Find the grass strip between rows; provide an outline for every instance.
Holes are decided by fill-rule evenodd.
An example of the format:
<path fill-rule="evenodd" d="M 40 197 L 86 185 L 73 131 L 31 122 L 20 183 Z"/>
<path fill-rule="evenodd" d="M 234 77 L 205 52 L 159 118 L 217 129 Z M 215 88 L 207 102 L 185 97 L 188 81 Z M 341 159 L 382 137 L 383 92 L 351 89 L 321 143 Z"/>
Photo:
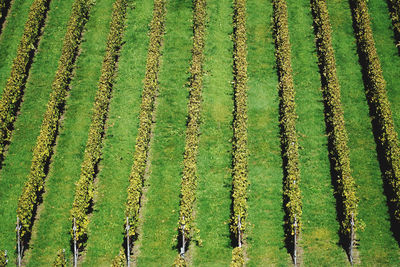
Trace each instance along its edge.
<path fill-rule="evenodd" d="M 291 62 L 291 48 L 289 36 L 288 19 L 287 5 L 285 0 L 273 0 L 273 7 L 274 12 L 273 17 L 274 21 L 275 53 L 278 77 L 280 102 L 280 121 L 281 143 L 281 149 L 283 172 L 283 202 L 285 213 L 284 230 L 285 228 L 286 245 L 290 253 L 293 254 L 294 250 L 295 241 L 294 237 L 295 233 L 298 235 L 301 231 L 302 204 L 300 186 L 300 179 L 298 143 L 296 128 L 296 123 L 297 115 L 295 109 L 295 93 Z"/>
<path fill-rule="evenodd" d="M 325 108 L 325 119 L 328 136 L 328 147 L 329 149 L 332 173 L 337 192 L 336 196 L 338 200 L 338 216 L 340 223 L 340 228 L 341 238 L 346 251 L 349 253 L 348 248 L 349 243 L 356 230 L 356 226 L 352 231 L 352 219 L 355 223 L 358 213 L 358 199 L 356 195 L 356 186 L 355 181 L 351 174 L 347 132 L 345 126 L 344 116 L 341 101 L 340 87 L 337 75 L 334 51 L 332 46 L 331 29 L 328 10 L 325 0 L 311 0 L 311 8 L 314 19 L 314 27 L 316 38 L 316 45 L 321 78 L 322 90 Z"/>
<path fill-rule="evenodd" d="M 6 86 L 3 90 L 2 96 L 0 100 L 0 162 L 2 162 L 4 158 L 5 147 L 10 140 L 13 129 L 13 125 L 16 119 L 20 104 L 22 100 L 23 93 L 23 89 L 26 83 L 31 63 L 35 54 L 36 47 L 39 41 L 40 34 L 45 20 L 49 4 L 51 0 L 35 0 L 31 5 L 28 17 L 20 43 L 18 47 L 17 54 L 13 62 L 11 73 L 7 81 Z"/>
<path fill-rule="evenodd" d="M 394 125 L 392 113 L 386 90 L 386 82 L 383 76 L 380 61 L 377 53 L 373 36 L 367 4 L 365 0 L 351 0 L 350 5 L 352 12 L 354 33 L 357 41 L 359 59 L 362 69 L 366 96 L 369 106 L 376 143 L 385 185 L 385 189 L 388 199 L 389 208 L 393 222 L 398 225 L 400 221 L 400 150 L 398 138 Z"/>
<path fill-rule="evenodd" d="M 99 162 L 101 158 L 101 152 L 103 145 L 103 139 L 105 132 L 105 125 L 107 117 L 110 100 L 112 96 L 112 90 L 114 82 L 114 78 L 117 71 L 117 62 L 120 50 L 123 40 L 123 36 L 127 6 L 127 0 L 116 0 L 113 6 L 112 18 L 110 24 L 110 29 L 107 41 L 106 52 L 103 61 L 100 79 L 93 109 L 93 113 L 87 142 L 83 160 L 81 167 L 81 171 L 80 178 L 76 185 L 75 196 L 71 213 L 71 225 L 74 225 L 73 220 L 76 219 L 76 238 L 80 249 L 84 248 L 87 238 L 87 228 L 89 223 L 88 214 L 93 201 L 94 191 L 94 187 L 93 183 L 96 176 L 97 168 Z M 73 240 L 74 236 L 74 232 L 71 226 L 71 239 Z"/>
<path fill-rule="evenodd" d="M 234 95 L 233 129 L 232 164 L 233 168 L 232 177 L 232 208 L 231 223 L 230 227 L 232 235 L 238 242 L 238 246 L 233 249 L 232 256 L 231 266 L 243 266 L 245 262 L 244 253 L 242 246 L 243 238 L 243 233 L 246 229 L 247 209 L 248 166 L 247 113 L 248 108 L 247 105 L 247 60 L 246 11 L 246 0 L 234 0 L 233 31 L 233 39 L 234 43 L 233 56 L 233 69 L 234 79 L 233 83 Z"/>
<path fill-rule="evenodd" d="M 400 55 L 400 1 L 398 0 L 386 0 L 389 10 L 391 16 L 394 34 L 395 40 L 395 44 L 398 49 Z"/>
<path fill-rule="evenodd" d="M 158 75 L 161 57 L 161 52 L 163 40 L 165 24 L 166 4 L 166 0 L 154 0 L 153 17 L 150 26 L 150 36 L 148 52 L 146 63 L 146 70 L 142 95 L 142 100 L 139 117 L 139 125 L 138 134 L 136 140 L 134 156 L 133 157 L 134 161 L 129 179 L 128 193 L 125 214 L 128 220 L 130 226 L 128 238 L 132 240 L 137 237 L 137 230 L 139 223 L 139 212 L 143 188 L 144 179 L 152 130 L 154 105 L 158 89 Z M 124 257 L 121 252 L 114 260 L 115 263 L 122 262 L 118 258 Z"/>
<path fill-rule="evenodd" d="M 33 152 L 31 168 L 27 179 L 18 202 L 17 215 L 21 223 L 21 237 L 25 245 L 29 241 L 35 214 L 39 199 L 44 186 L 44 180 L 47 174 L 49 161 L 53 152 L 53 148 L 58 131 L 60 117 L 61 117 L 66 100 L 68 89 L 68 85 L 71 78 L 74 64 L 77 55 L 81 37 L 87 19 L 90 6 L 90 1 L 84 0 L 75 0 L 73 6 L 65 37 L 61 56 L 52 86 L 52 90 L 44 116 L 39 135 Z"/>
<path fill-rule="evenodd" d="M 183 164 L 183 169 L 181 185 L 181 197 L 180 208 L 179 225 L 178 246 L 183 246 L 182 241 L 182 236 L 184 232 L 185 243 L 185 247 L 189 246 L 189 241 L 195 239 L 197 230 L 194 221 L 194 207 L 196 199 L 197 179 L 197 158 L 199 142 L 199 131 L 201 120 L 201 111 L 203 80 L 203 69 L 206 19 L 206 0 L 195 0 L 193 3 L 193 32 L 192 63 L 190 70 L 191 75 L 189 87 L 190 87 L 188 106 L 187 126 L 186 131 L 185 148 Z M 186 266 L 188 262 L 181 253 L 176 259 L 174 264 L 177 266 Z"/>

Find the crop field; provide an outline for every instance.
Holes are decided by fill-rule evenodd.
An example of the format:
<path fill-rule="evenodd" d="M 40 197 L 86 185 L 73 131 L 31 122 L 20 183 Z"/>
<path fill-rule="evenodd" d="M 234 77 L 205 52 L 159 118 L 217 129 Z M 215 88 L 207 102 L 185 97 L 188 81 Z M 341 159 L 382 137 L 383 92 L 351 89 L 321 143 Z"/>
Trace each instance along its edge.
<path fill-rule="evenodd" d="M 400 266 L 400 0 L 0 0 L 0 267 L 11 266 L 208 266 Z"/>

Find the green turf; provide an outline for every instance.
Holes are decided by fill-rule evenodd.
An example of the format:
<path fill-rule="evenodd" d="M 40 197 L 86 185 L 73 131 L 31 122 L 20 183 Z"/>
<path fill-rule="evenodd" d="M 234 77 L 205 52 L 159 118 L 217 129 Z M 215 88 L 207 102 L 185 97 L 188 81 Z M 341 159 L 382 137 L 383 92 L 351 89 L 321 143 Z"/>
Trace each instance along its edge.
<path fill-rule="evenodd" d="M 105 50 L 105 46 L 111 14 L 113 0 L 99 1 L 91 10 L 90 19 L 86 26 L 87 30 L 84 34 L 84 41 L 81 47 L 81 53 L 76 64 L 76 74 L 71 84 L 71 89 L 64 115 L 64 122 L 61 128 L 50 171 L 45 186 L 45 193 L 43 197 L 43 204 L 39 213 L 40 218 L 35 224 L 33 238 L 31 243 L 32 249 L 27 256 L 29 260 L 29 266 L 43 266 L 54 260 L 58 249 L 62 248 L 66 249 L 66 254 L 70 256 L 69 243 L 70 239 L 69 232 L 71 226 L 69 218 L 75 190 L 75 182 L 78 180 L 90 123 L 92 106 L 97 88 L 97 82 L 99 78 L 101 65 Z"/>
<path fill-rule="evenodd" d="M 381 64 L 384 78 L 387 82 L 387 86 L 386 88 L 393 116 L 396 132 L 400 135 L 400 85 L 399 87 L 400 79 L 400 58 L 398 52 L 398 50 L 395 45 L 394 34 L 391 20 L 386 1 L 380 0 L 368 1 L 368 6 L 371 19 L 371 23 L 376 47 Z"/>
<path fill-rule="evenodd" d="M 57 63 L 61 54 L 62 42 L 73 0 L 53 0 L 47 21 L 46 32 L 43 36 L 35 61 L 31 69 L 31 73 L 25 90 L 24 101 L 21 108 L 21 112 L 15 124 L 15 128 L 7 156 L 0 174 L 0 187 L 7 189 L 0 192 L 0 217 L 3 221 L 0 225 L 0 238 L 1 246 L 9 251 L 10 258 L 10 262 L 14 262 L 15 233 L 16 211 L 18 198 L 21 193 L 22 187 L 27 177 L 31 165 L 32 151 L 39 133 L 41 123 L 51 89 L 51 85 L 57 68 Z"/>
<path fill-rule="evenodd" d="M 336 213 L 335 202 L 331 180 L 327 146 L 327 140 L 324 119 L 322 97 L 315 49 L 314 35 L 312 25 L 312 17 L 310 13 L 310 2 L 306 0 L 288 0 L 289 29 L 292 47 L 292 61 L 298 118 L 297 126 L 299 137 L 299 145 L 302 197 L 303 195 L 303 229 L 300 242 L 301 261 L 307 266 L 319 266 L 324 263 L 328 266 L 345 264 L 347 260 L 344 250 L 338 245 L 339 239 L 338 233 L 339 225 L 336 219 Z"/>
<path fill-rule="evenodd" d="M 160 89 L 156 107 L 156 121 L 150 153 L 150 172 L 145 183 L 146 188 L 139 239 L 133 247 L 138 266 L 170 266 L 177 254 L 176 241 L 186 124 L 188 91 L 185 85 L 189 76 L 192 42 L 192 1 L 170 0 L 167 5 L 166 31 L 160 73 Z M 271 20 L 272 12 L 271 0 L 247 0 L 248 68 L 248 113 L 249 179 L 248 199 L 249 213 L 245 247 L 248 266 L 291 266 L 291 259 L 284 245 L 282 197 L 282 164 L 279 139 L 277 78 Z M 209 1 L 205 53 L 202 119 L 198 159 L 198 180 L 195 222 L 200 230 L 201 246 L 192 245 L 188 257 L 193 266 L 228 266 L 231 259 L 231 244 L 229 228 L 231 197 L 231 168 L 233 92 L 232 83 L 232 0 Z M 331 181 L 322 99 L 309 0 L 288 0 L 289 22 L 298 119 L 299 146 L 303 202 L 303 230 L 299 243 L 300 260 L 304 266 L 349 266 L 346 255 L 339 242 L 335 203 Z M 111 102 L 102 160 L 99 165 L 94 210 L 90 220 L 87 249 L 83 254 L 81 266 L 109 266 L 122 244 L 126 190 L 132 165 L 148 46 L 148 26 L 152 16 L 153 1 L 130 0 L 124 44 L 118 65 L 119 69 Z M 99 77 L 113 0 L 98 0 L 93 8 L 84 39 L 63 122 L 45 188 L 44 201 L 39 210 L 40 219 L 35 222 L 31 249 L 26 252 L 26 266 L 50 266 L 59 248 L 64 247 L 71 264 L 71 253 L 69 249 L 69 216 L 75 188 L 74 183 L 78 178 L 89 127 L 92 107 Z M 381 178 L 357 53 L 348 1 L 327 0 L 333 28 L 333 40 L 347 131 L 349 136 L 350 159 L 359 198 L 359 217 L 366 225 L 365 231 L 357 233 L 356 261 L 362 266 L 400 266 L 399 246 L 393 237 Z M 12 267 L 15 261 L 15 221 L 17 201 L 31 164 L 32 154 L 54 77 L 73 0 L 52 0 L 43 36 L 29 76 L 20 115 L 17 120 L 8 154 L 0 171 L 0 249 L 8 249 Z M 391 22 L 385 0 L 368 0 L 378 54 L 380 58 L 397 133 L 400 125 L 400 74 L 400 58 L 394 42 Z M 0 93 L 6 83 L 32 0 L 14 0 L 0 37 Z"/>
<path fill-rule="evenodd" d="M 333 32 L 333 44 L 336 54 L 338 75 L 342 90 L 342 103 L 344 108 L 346 125 L 349 136 L 350 159 L 354 177 L 358 186 L 357 194 L 360 199 L 359 206 L 359 217 L 366 225 L 365 231 L 357 233 L 359 244 L 358 248 L 359 254 L 358 261 L 361 261 L 362 265 L 369 266 L 377 265 L 394 266 L 399 264 L 399 256 L 398 247 L 391 233 L 388 211 L 384 194 L 380 170 L 376 152 L 376 147 L 372 131 L 372 126 L 370 122 L 368 106 L 366 101 L 360 65 L 359 65 L 354 35 L 352 25 L 351 12 L 348 3 L 341 1 L 330 1 L 328 4 Z"/>
<path fill-rule="evenodd" d="M 196 222 L 199 229 L 202 246 L 193 248 L 193 262 L 195 266 L 228 266 L 231 259 L 231 250 L 229 224 L 231 199 L 230 195 L 231 185 L 231 175 L 230 171 L 231 161 L 231 145 L 232 131 L 231 127 L 233 102 L 232 97 L 232 49 L 233 45 L 229 35 L 232 33 L 232 15 L 231 0 L 207 1 L 207 12 L 209 19 L 206 37 L 204 71 L 204 83 L 202 95 L 203 99 L 200 132 L 198 162 L 198 181 L 196 213 Z"/>
<path fill-rule="evenodd" d="M 142 235 L 143 240 L 138 259 L 138 266 L 164 266 L 172 264 L 177 253 L 176 244 L 177 225 L 179 213 L 179 196 L 184 146 L 186 123 L 188 90 L 185 85 L 189 76 L 188 70 L 191 57 L 192 15 L 192 5 L 190 1 L 171 1 L 167 6 L 166 29 L 161 69 L 159 75 L 160 86 L 158 100 L 158 106 L 156 110 L 156 123 L 154 131 L 154 142 L 150 150 L 151 164 L 149 177 L 147 181 L 148 191 L 146 195 L 147 201 L 143 209 L 143 217 L 144 221 Z"/>
<path fill-rule="evenodd" d="M 277 78 L 275 58 L 275 49 L 273 40 L 271 19 L 273 11 L 271 1 L 267 0 L 260 1 L 254 0 L 248 0 L 247 4 L 248 16 L 247 26 L 248 36 L 248 68 L 249 82 L 248 103 L 249 109 L 248 113 L 249 121 L 248 137 L 249 141 L 249 180 L 250 184 L 249 191 L 249 228 L 247 241 L 248 247 L 249 266 L 268 266 L 273 265 L 286 266 L 292 261 L 284 246 L 284 236 L 283 221 L 284 213 L 282 209 L 282 183 L 283 175 L 278 122 L 279 116 L 279 102 L 277 86 Z"/>
<path fill-rule="evenodd" d="M 0 36 L 0 94 L 1 94 L 11 71 L 12 62 L 15 57 L 17 52 L 17 48 L 21 39 L 24 29 L 25 23 L 28 17 L 28 12 L 33 0 L 14 0 L 3 25 L 3 30 Z M 62 28 L 58 29 L 62 31 Z"/>
<path fill-rule="evenodd" d="M 109 266 L 113 259 L 118 253 L 123 241 L 123 228 L 125 205 L 127 195 L 126 190 L 128 186 L 133 157 L 133 153 L 138 124 L 138 117 L 141 99 L 141 94 L 143 86 L 142 82 L 145 72 L 148 43 L 148 28 L 142 26 L 149 24 L 152 17 L 153 1 L 140 0 L 135 3 L 136 9 L 128 8 L 127 12 L 127 26 L 125 34 L 125 44 L 122 49 L 119 65 L 118 77 L 116 82 L 110 107 L 108 125 L 103 152 L 105 157 L 101 164 L 101 170 L 98 176 L 97 195 L 95 202 L 94 211 L 89 228 L 89 238 L 86 255 L 83 266 Z"/>

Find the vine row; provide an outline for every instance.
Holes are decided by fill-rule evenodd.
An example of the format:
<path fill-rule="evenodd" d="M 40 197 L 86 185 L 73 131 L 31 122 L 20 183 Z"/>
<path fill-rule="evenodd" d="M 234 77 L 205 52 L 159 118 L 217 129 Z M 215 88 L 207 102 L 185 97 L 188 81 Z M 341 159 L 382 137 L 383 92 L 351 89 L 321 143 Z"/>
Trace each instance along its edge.
<path fill-rule="evenodd" d="M 336 63 L 332 43 L 328 9 L 325 0 L 311 0 L 311 7 L 314 19 L 314 29 L 316 37 L 316 45 L 321 78 L 323 96 L 325 108 L 325 119 L 328 136 L 328 144 L 330 155 L 331 167 L 335 181 L 338 203 L 338 217 L 340 221 L 340 230 L 342 237 L 347 244 L 351 239 L 352 230 L 351 222 L 357 218 L 358 199 L 356 196 L 356 186 L 355 181 L 351 174 L 348 140 L 340 94 L 340 87 L 336 70 Z"/>
<path fill-rule="evenodd" d="M 385 187 L 389 202 L 389 207 L 392 217 L 396 223 L 400 223 L 400 150 L 398 138 L 394 125 L 391 109 L 386 90 L 386 83 L 382 74 L 382 70 L 376 49 L 370 24 L 370 19 L 367 4 L 365 0 L 351 0 L 350 4 L 352 12 L 354 32 L 357 41 L 359 60 L 362 67 L 366 96 L 369 105 L 378 153 L 384 178 Z"/>
<path fill-rule="evenodd" d="M 295 92 L 293 80 L 291 61 L 291 48 L 289 36 L 288 21 L 287 5 L 285 0 L 273 0 L 273 13 L 275 46 L 275 52 L 279 85 L 278 84 L 280 101 L 279 107 L 280 117 L 279 119 L 281 139 L 281 149 L 283 172 L 283 202 L 285 213 L 284 227 L 285 231 L 286 243 L 289 251 L 293 253 L 292 249 L 295 241 L 293 235 L 301 233 L 301 228 L 302 204 L 300 186 L 300 179 L 298 147 L 298 142 L 296 128 L 296 123 L 297 115 L 295 109 Z"/>
<path fill-rule="evenodd" d="M 4 155 L 6 146 L 10 141 L 14 123 L 17 117 L 17 115 L 23 95 L 23 90 L 28 76 L 31 63 L 35 54 L 36 49 L 44 23 L 49 6 L 50 0 L 35 0 L 31 5 L 27 20 L 25 24 L 24 31 L 19 45 L 17 50 L 17 54 L 13 61 L 11 69 L 11 73 L 8 79 L 0 100 L 0 162 L 4 159 Z"/>
<path fill-rule="evenodd" d="M 0 0 L 0 35 L 2 31 L 2 27 L 7 15 L 9 9 L 11 4 L 11 0 Z"/>
<path fill-rule="evenodd" d="M 234 78 L 233 82 L 234 96 L 233 129 L 233 145 L 232 164 L 233 168 L 232 175 L 232 211 L 230 228 L 232 235 L 237 238 L 238 246 L 233 249 L 232 256 L 231 266 L 242 266 L 244 263 L 244 257 L 241 245 L 243 238 L 243 234 L 246 228 L 246 223 L 248 210 L 247 201 L 248 173 L 248 157 L 247 134 L 247 79 L 247 54 L 246 15 L 246 0 L 234 0 L 233 29 L 233 40 L 234 44 L 233 59 L 233 72 Z"/>
<path fill-rule="evenodd" d="M 71 211 L 71 239 L 74 239 L 73 224 L 74 218 L 76 225 L 76 237 L 79 249 L 83 247 L 87 238 L 88 214 L 93 201 L 94 190 L 93 183 L 96 176 L 97 166 L 100 161 L 106 122 L 112 91 L 114 80 L 117 70 L 117 63 L 120 50 L 123 43 L 123 37 L 127 7 L 127 0 L 116 0 L 113 5 L 112 17 L 110 24 L 110 29 L 107 40 L 106 50 L 102 65 L 101 74 L 95 99 L 89 132 L 80 173 L 80 177 L 76 185 L 74 201 Z"/>
<path fill-rule="evenodd" d="M 184 165 L 181 184 L 181 195 L 179 225 L 180 235 L 184 234 L 185 239 L 191 240 L 196 230 L 194 225 L 193 210 L 196 198 L 197 178 L 197 159 L 199 139 L 199 129 L 201 121 L 201 105 L 202 99 L 201 95 L 203 86 L 203 68 L 204 54 L 203 54 L 205 42 L 206 14 L 206 0 L 193 0 L 193 36 L 192 59 L 192 64 L 190 70 L 190 89 L 188 107 L 188 111 L 185 146 L 183 165 Z M 180 255 L 175 264 L 177 266 L 187 266 L 183 259 Z"/>
<path fill-rule="evenodd" d="M 35 213 L 44 184 L 44 180 L 46 176 L 48 167 L 57 135 L 60 117 L 61 117 L 65 103 L 68 90 L 68 85 L 71 78 L 74 64 L 76 58 L 81 37 L 88 16 L 90 5 L 88 0 L 75 0 L 72 7 L 72 12 L 70 17 L 66 34 L 64 40 L 61 57 L 58 63 L 58 68 L 52 85 L 52 89 L 42 123 L 39 135 L 34 149 L 30 172 L 19 199 L 17 210 L 17 215 L 21 224 L 21 237 L 24 242 L 28 242 L 31 232 Z"/>
<path fill-rule="evenodd" d="M 142 194 L 145 173 L 151 135 L 155 100 L 158 89 L 158 75 L 161 56 L 161 52 L 164 33 L 166 9 L 166 0 L 154 0 L 153 17 L 150 26 L 150 39 L 146 64 L 146 70 L 142 95 L 142 101 L 140 110 L 138 134 L 136 140 L 134 156 L 134 161 L 129 179 L 130 183 L 128 187 L 128 194 L 125 214 L 128 218 L 130 227 L 129 234 L 129 238 L 136 238 L 140 205 L 140 201 Z"/>
<path fill-rule="evenodd" d="M 8 261 L 6 251 L 2 250 L 0 250 L 0 267 L 5 267 L 7 265 Z"/>
<path fill-rule="evenodd" d="M 57 255 L 52 265 L 54 267 L 65 267 L 67 266 L 67 262 L 65 254 L 65 250 L 61 249 L 57 252 Z"/>
<path fill-rule="evenodd" d="M 394 32 L 394 36 L 396 41 L 396 46 L 398 49 L 400 54 L 400 1 L 398 0 L 387 0 L 388 5 L 392 21 L 393 28 Z"/>

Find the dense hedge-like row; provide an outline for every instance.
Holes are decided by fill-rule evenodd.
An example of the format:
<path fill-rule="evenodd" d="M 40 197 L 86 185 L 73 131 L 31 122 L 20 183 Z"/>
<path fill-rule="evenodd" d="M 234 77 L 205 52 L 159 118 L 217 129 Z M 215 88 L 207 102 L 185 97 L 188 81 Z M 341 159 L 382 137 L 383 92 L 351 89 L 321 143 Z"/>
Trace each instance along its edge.
<path fill-rule="evenodd" d="M 194 0 L 193 23 L 193 31 L 194 35 L 193 40 L 191 73 L 190 82 L 190 92 L 188 106 L 188 114 L 184 158 L 184 165 L 182 177 L 181 188 L 180 216 L 179 223 L 180 231 L 185 224 L 185 237 L 190 240 L 193 235 L 194 226 L 193 211 L 194 203 L 196 198 L 197 178 L 197 158 L 199 138 L 200 114 L 202 98 L 201 95 L 203 84 L 203 68 L 202 68 L 204 57 L 203 51 L 204 49 L 204 39 L 206 23 L 206 0 Z"/>
<path fill-rule="evenodd" d="M 0 267 L 3 267 L 7 265 L 7 260 L 6 255 L 4 250 L 0 250 Z"/>
<path fill-rule="evenodd" d="M 34 211 L 38 203 L 38 198 L 43 188 L 46 175 L 46 170 L 49 163 L 57 133 L 59 124 L 59 120 L 63 110 L 68 89 L 69 80 L 71 79 L 74 62 L 77 55 L 79 45 L 83 29 L 88 17 L 89 7 L 89 0 L 75 0 L 72 7 L 72 11 L 64 41 L 62 52 L 58 65 L 58 68 L 52 85 L 52 89 L 42 123 L 40 132 L 33 153 L 33 157 L 30 171 L 18 203 L 17 213 L 22 227 L 21 232 L 21 237 L 26 239 L 30 234 L 34 218 Z"/>
<path fill-rule="evenodd" d="M 134 155 L 134 161 L 130 176 L 130 183 L 128 189 L 128 195 L 126 205 L 126 215 L 129 219 L 130 228 L 129 237 L 135 237 L 138 224 L 138 218 L 143 186 L 145 172 L 151 134 L 152 123 L 155 98 L 158 90 L 158 74 L 161 56 L 161 51 L 165 25 L 166 5 L 166 0 L 154 0 L 153 17 L 150 26 L 150 38 L 146 66 L 146 71 L 142 96 L 142 100 L 139 118 L 139 126 Z"/>
<path fill-rule="evenodd" d="M 65 255 L 65 250 L 61 249 L 60 249 L 57 254 L 57 256 L 52 266 L 55 267 L 66 267 L 67 265 L 67 263 Z"/>
<path fill-rule="evenodd" d="M 188 107 L 188 113 L 186 133 L 185 148 L 183 165 L 184 165 L 181 184 L 181 199 L 180 206 L 179 229 L 180 236 L 184 230 L 185 236 L 185 240 L 189 240 L 193 239 L 193 235 L 197 232 L 194 225 L 193 210 L 196 198 L 197 178 L 197 158 L 199 138 L 200 114 L 202 98 L 201 95 L 203 84 L 203 77 L 204 43 L 204 39 L 206 23 L 206 0 L 193 0 L 193 36 L 192 59 L 192 64 L 190 70 L 191 75 L 190 80 L 190 89 Z M 185 259 L 178 255 L 174 262 L 174 266 L 187 266 Z M 179 236 L 179 241 L 181 240 Z"/>
<path fill-rule="evenodd" d="M 24 32 L 17 50 L 17 54 L 13 62 L 10 76 L 7 81 L 6 86 L 3 91 L 0 101 L 0 161 L 3 159 L 6 145 L 10 140 L 14 124 L 23 94 L 23 90 L 29 73 L 30 62 L 33 58 L 40 35 L 41 30 L 44 23 L 50 0 L 35 0 L 31 5 L 27 21 L 25 25 Z"/>
<path fill-rule="evenodd" d="M 0 0 L 0 19 L 2 17 L 3 9 L 5 8 L 6 4 L 6 0 Z"/>
<path fill-rule="evenodd" d="M 125 267 L 126 265 L 126 258 L 125 251 L 121 248 L 119 253 L 114 259 L 111 266 L 114 267 Z"/>
<path fill-rule="evenodd" d="M 297 116 L 295 110 L 295 93 L 293 81 L 291 62 L 291 50 L 288 25 L 287 5 L 285 0 L 273 0 L 273 11 L 275 46 L 275 52 L 279 85 L 280 105 L 280 116 L 281 144 L 283 164 L 282 163 L 284 176 L 283 183 L 283 195 L 285 214 L 285 231 L 287 242 L 292 243 L 295 229 L 294 224 L 296 218 L 298 227 L 296 231 L 300 232 L 301 228 L 302 202 L 300 188 L 300 176 L 298 154 L 298 144 L 296 128 L 296 122 Z"/>
<path fill-rule="evenodd" d="M 117 69 L 116 63 L 123 40 L 123 36 L 127 6 L 127 0 L 116 0 L 113 6 L 113 10 L 107 42 L 106 52 L 103 60 L 101 74 L 95 99 L 90 127 L 83 160 L 81 167 L 81 171 L 80 178 L 76 185 L 75 194 L 73 205 L 71 212 L 71 237 L 73 240 L 74 234 L 72 229 L 74 217 L 76 221 L 76 235 L 80 249 L 87 237 L 88 216 L 89 208 L 92 203 L 94 194 L 93 190 L 93 181 L 96 175 L 96 169 L 101 157 L 101 152 L 106 121 L 110 99 L 112 95 L 112 90 L 114 79 Z"/>
<path fill-rule="evenodd" d="M 347 133 L 345 127 L 344 115 L 341 103 L 340 88 L 339 82 L 337 77 L 335 60 L 331 37 L 331 28 L 329 20 L 329 14 L 325 0 L 311 0 L 311 7 L 314 18 L 314 26 L 316 38 L 316 46 L 318 55 L 321 78 L 323 96 L 325 105 L 325 119 L 327 127 L 328 139 L 331 164 L 333 164 L 334 174 L 336 181 L 336 189 L 340 204 L 338 217 L 340 221 L 342 235 L 348 239 L 350 239 L 352 215 L 356 220 L 357 214 L 357 206 L 358 200 L 356 196 L 356 187 L 354 179 L 351 174 L 349 153 L 349 149 L 347 145 L 348 139 Z"/>
<path fill-rule="evenodd" d="M 234 96 L 233 131 L 233 145 L 232 164 L 233 168 L 232 177 L 232 211 L 230 228 L 233 235 L 237 237 L 240 229 L 241 234 L 246 230 L 247 210 L 248 164 L 247 129 L 247 54 L 246 15 L 246 0 L 234 0 L 233 31 L 234 50 L 233 53 L 233 70 L 234 80 L 233 82 Z M 235 257 L 232 257 L 232 265 L 235 261 Z M 237 250 L 242 248 L 235 249 Z"/>
<path fill-rule="evenodd" d="M 230 266 L 231 267 L 240 267 L 244 266 L 245 262 L 244 258 L 243 249 L 239 247 L 237 247 L 232 250 L 232 260 Z"/>
<path fill-rule="evenodd" d="M 357 41 L 359 58 L 362 66 L 367 99 L 370 107 L 370 111 L 373 119 L 372 121 L 379 153 L 385 170 L 384 171 L 385 182 L 389 188 L 388 196 L 390 200 L 391 211 L 395 220 L 400 224 L 400 151 L 398 137 L 394 127 L 393 119 L 389 101 L 386 92 L 386 83 L 383 77 L 381 66 L 375 46 L 368 12 L 368 8 L 365 0 L 350 0 L 353 18 L 353 25 Z"/>
<path fill-rule="evenodd" d="M 7 10 L 10 4 L 11 0 L 0 0 L 0 24 L 1 22 L 5 21 L 4 20 L 3 15 L 7 13 Z M 1 29 L 0 28 L 0 33 L 1 33 Z M 1 23 L 0 26 L 0 27 L 2 26 Z"/>
<path fill-rule="evenodd" d="M 398 0 L 387 0 L 391 16 L 392 20 L 393 27 L 395 39 L 396 39 L 396 45 L 399 50 L 399 54 L 400 52 L 400 1 Z"/>

